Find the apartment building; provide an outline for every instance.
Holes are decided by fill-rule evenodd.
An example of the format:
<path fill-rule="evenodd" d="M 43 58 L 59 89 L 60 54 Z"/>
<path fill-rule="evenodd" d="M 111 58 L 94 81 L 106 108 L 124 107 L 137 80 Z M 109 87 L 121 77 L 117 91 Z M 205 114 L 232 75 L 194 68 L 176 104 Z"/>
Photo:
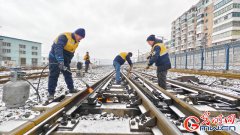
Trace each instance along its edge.
<path fill-rule="evenodd" d="M 187 33 L 187 39 L 186 50 L 193 50 L 195 48 L 196 38 L 196 10 L 197 10 L 196 6 L 193 6 L 188 10 L 187 15 L 187 28 L 188 26 Z"/>
<path fill-rule="evenodd" d="M 173 52 L 177 53 L 184 52 L 192 50 L 199 48 L 206 48 L 235 41 L 240 39 L 240 0 L 199 0 L 199 2 L 197 3 L 176 19 L 172 22 L 171 33 L 171 39 L 173 48 Z"/>
<path fill-rule="evenodd" d="M 180 52 L 190 50 L 195 47 L 196 25 L 196 7 L 194 6 L 184 13 L 178 18 L 174 21 L 172 23 L 172 29 L 171 36 L 172 46 L 174 46 L 174 51 L 172 48 L 171 51 Z"/>
<path fill-rule="evenodd" d="M 214 46 L 215 45 L 223 44 L 227 43 L 240 39 L 240 0 L 217 0 L 215 1 L 214 2 L 214 16 L 213 21 L 214 19 L 213 26 L 213 35 L 212 33 L 213 40 L 212 42 Z"/>
<path fill-rule="evenodd" d="M 175 51 L 177 52 L 181 50 L 181 41 L 182 43 L 181 38 L 181 28 L 180 21 L 181 23 L 180 18 L 179 18 L 174 22 L 172 23 L 174 23 L 173 27 L 173 31 L 175 31 L 171 34 L 173 34 L 172 37 L 173 37 L 172 40 L 175 46 Z"/>
<path fill-rule="evenodd" d="M 175 46 L 174 48 L 173 44 L 171 40 L 164 42 L 165 46 L 166 46 L 169 53 L 173 53 L 175 49 Z"/>
<path fill-rule="evenodd" d="M 183 51 L 187 49 L 187 36 L 188 32 L 187 17 L 187 13 L 184 13 L 180 18 L 180 24 L 181 36 L 180 37 L 181 41 L 180 48 L 179 46 L 180 51 Z"/>
<path fill-rule="evenodd" d="M 176 23 L 174 20 L 171 25 L 172 26 L 171 29 L 171 41 L 172 51 L 175 52 L 176 48 L 175 49 L 176 45 L 176 25 L 175 27 Z"/>
<path fill-rule="evenodd" d="M 211 45 L 212 40 L 213 18 L 213 1 L 211 0 L 201 0 L 196 4 L 197 10 L 197 15 L 196 20 L 197 18 L 196 35 L 196 44 L 195 48 L 201 48 L 210 47 Z"/>
<path fill-rule="evenodd" d="M 3 66 L 9 66 L 7 67 L 14 66 L 40 66 L 41 64 L 41 43 L 27 40 L 10 37 L 4 36 L 0 36 L 1 41 L 0 44 L 0 65 Z"/>
<path fill-rule="evenodd" d="M 49 62 L 49 61 L 48 57 L 44 56 L 42 56 L 42 60 L 41 61 L 43 66 L 47 65 Z"/>

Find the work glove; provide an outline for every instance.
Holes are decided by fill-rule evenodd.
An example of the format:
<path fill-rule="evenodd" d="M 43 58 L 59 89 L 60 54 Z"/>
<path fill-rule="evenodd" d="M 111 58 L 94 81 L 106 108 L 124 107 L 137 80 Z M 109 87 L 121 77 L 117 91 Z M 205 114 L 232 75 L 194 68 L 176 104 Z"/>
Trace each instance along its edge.
<path fill-rule="evenodd" d="M 59 66 L 58 64 L 60 70 L 66 71 L 68 69 L 66 68 L 68 67 L 64 66 L 64 62 L 59 62 Z"/>
<path fill-rule="evenodd" d="M 148 59 L 151 59 L 152 55 L 150 55 L 146 58 Z"/>

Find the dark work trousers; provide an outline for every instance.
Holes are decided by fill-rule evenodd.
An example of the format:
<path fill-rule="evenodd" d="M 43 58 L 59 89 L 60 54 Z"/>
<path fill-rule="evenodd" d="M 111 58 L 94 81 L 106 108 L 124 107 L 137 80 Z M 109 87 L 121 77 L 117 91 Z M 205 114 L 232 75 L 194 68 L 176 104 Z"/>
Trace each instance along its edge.
<path fill-rule="evenodd" d="M 58 63 L 56 59 L 52 57 L 49 57 L 49 76 L 48 87 L 48 91 L 50 95 L 54 95 L 58 80 L 58 79 L 60 72 L 62 72 L 66 83 L 69 90 L 73 90 L 74 88 L 72 76 L 72 73 L 71 73 L 67 71 L 60 71 L 59 66 L 58 64 L 50 64 L 53 63 Z M 65 58 L 64 60 L 64 64 L 68 69 L 70 72 L 70 67 L 71 59 L 69 59 Z"/>
<path fill-rule="evenodd" d="M 168 71 L 167 70 L 161 71 L 159 67 L 157 67 L 157 74 L 158 80 L 158 84 L 161 88 L 166 89 L 166 78 L 167 80 L 166 76 L 167 78 L 167 73 Z"/>
<path fill-rule="evenodd" d="M 87 73 L 89 68 L 89 64 L 86 63 L 85 66 L 85 72 Z"/>

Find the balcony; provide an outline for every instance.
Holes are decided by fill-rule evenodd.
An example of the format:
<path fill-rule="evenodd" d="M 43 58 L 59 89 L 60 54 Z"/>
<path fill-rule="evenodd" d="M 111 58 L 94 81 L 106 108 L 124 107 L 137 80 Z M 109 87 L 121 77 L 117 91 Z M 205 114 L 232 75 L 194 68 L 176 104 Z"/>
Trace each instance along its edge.
<path fill-rule="evenodd" d="M 197 34 L 205 32 L 204 31 L 204 25 L 199 25 L 201 26 L 197 26 L 196 32 Z"/>
<path fill-rule="evenodd" d="M 188 26 L 188 32 L 192 31 L 196 31 L 195 30 L 194 26 L 190 26 L 189 28 Z"/>
<path fill-rule="evenodd" d="M 181 51 L 183 51 L 187 49 L 186 46 L 182 46 L 181 49 Z"/>
<path fill-rule="evenodd" d="M 185 29 L 181 31 L 181 34 L 187 34 L 187 29 Z"/>
<path fill-rule="evenodd" d="M 181 36 L 181 34 L 179 32 L 177 35 L 176 33 L 176 38 L 182 37 Z"/>
<path fill-rule="evenodd" d="M 189 42 L 187 46 L 187 49 L 190 49 L 195 48 L 195 43 L 193 42 Z"/>
<path fill-rule="evenodd" d="M 196 41 L 196 47 L 201 47 L 202 46 L 201 41 Z"/>
<path fill-rule="evenodd" d="M 186 31 L 187 29 L 187 25 L 185 25 L 182 27 L 182 31 L 186 30 L 184 31 Z"/>
<path fill-rule="evenodd" d="M 195 32 L 189 32 L 188 34 L 188 38 L 191 38 L 196 36 Z"/>
<path fill-rule="evenodd" d="M 194 34 L 193 36 L 189 36 L 188 39 L 189 42 L 193 42 L 194 41 L 195 43 L 196 38 Z"/>
<path fill-rule="evenodd" d="M 182 43 L 181 41 L 181 46 L 186 46 L 187 44 L 186 40 L 185 39 Z"/>
<path fill-rule="evenodd" d="M 187 39 L 187 34 L 183 34 L 181 37 L 182 41 L 183 40 Z"/>

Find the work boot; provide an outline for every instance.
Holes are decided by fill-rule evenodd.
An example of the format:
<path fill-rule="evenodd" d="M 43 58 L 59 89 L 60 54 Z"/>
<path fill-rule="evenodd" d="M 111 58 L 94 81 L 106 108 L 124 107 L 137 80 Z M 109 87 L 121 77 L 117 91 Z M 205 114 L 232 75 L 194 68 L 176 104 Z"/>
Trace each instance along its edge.
<path fill-rule="evenodd" d="M 69 93 L 77 93 L 79 91 L 76 89 L 71 89 L 73 90 L 69 90 Z"/>
<path fill-rule="evenodd" d="M 48 97 L 47 97 L 49 101 L 54 99 L 54 95 L 48 95 Z"/>

